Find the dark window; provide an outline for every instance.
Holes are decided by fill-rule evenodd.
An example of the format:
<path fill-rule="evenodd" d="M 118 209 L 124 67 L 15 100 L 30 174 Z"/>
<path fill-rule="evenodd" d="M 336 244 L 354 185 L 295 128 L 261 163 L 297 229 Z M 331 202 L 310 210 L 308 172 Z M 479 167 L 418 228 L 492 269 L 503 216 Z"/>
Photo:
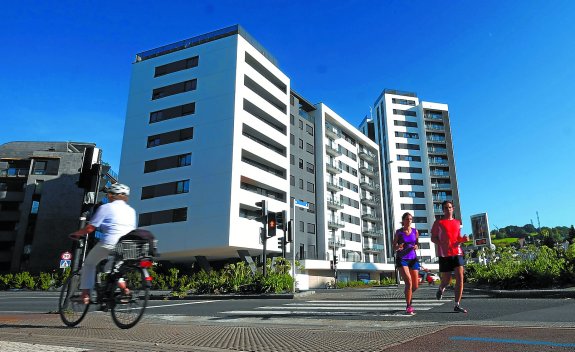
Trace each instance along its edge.
<path fill-rule="evenodd" d="M 400 191 L 400 196 L 403 197 L 419 198 L 423 198 L 425 197 L 424 192 L 406 191 Z"/>
<path fill-rule="evenodd" d="M 413 179 L 399 179 L 399 184 L 402 185 L 423 185 L 423 180 Z"/>
<path fill-rule="evenodd" d="M 304 141 L 301 139 L 299 139 L 299 148 L 302 149 L 303 149 Z"/>
<path fill-rule="evenodd" d="M 313 126 L 312 126 L 308 124 L 306 124 L 306 132 L 312 136 L 314 135 L 314 131 Z"/>
<path fill-rule="evenodd" d="M 154 123 L 166 120 L 180 117 L 196 113 L 195 112 L 195 103 L 191 103 L 178 106 L 157 111 L 150 113 L 149 123 L 151 124 Z"/>
<path fill-rule="evenodd" d="M 398 167 L 398 172 L 403 173 L 422 173 L 422 168 L 412 167 Z"/>
<path fill-rule="evenodd" d="M 306 143 L 306 151 L 309 153 L 313 154 L 314 152 L 314 146 L 312 144 L 308 143 Z"/>
<path fill-rule="evenodd" d="M 307 223 L 307 233 L 314 234 L 315 234 L 315 224 L 309 223 Z"/>
<path fill-rule="evenodd" d="M 394 125 L 397 126 L 413 127 L 417 127 L 417 123 L 416 122 L 404 121 L 394 120 Z"/>
<path fill-rule="evenodd" d="M 396 130 L 395 135 L 395 137 L 408 138 L 415 139 L 419 139 L 419 137 L 417 133 L 401 132 L 397 132 Z"/>
<path fill-rule="evenodd" d="M 149 160 L 145 162 L 144 173 L 148 173 L 162 170 L 180 167 L 191 165 L 191 153 L 187 153 L 189 154 L 184 154 L 157 159 Z"/>
<path fill-rule="evenodd" d="M 421 161 L 421 157 L 420 156 L 410 155 L 397 155 L 397 160 L 412 161 Z"/>
<path fill-rule="evenodd" d="M 304 168 L 304 161 L 301 159 L 299 159 L 299 168 L 302 169 Z"/>
<path fill-rule="evenodd" d="M 290 184 L 291 186 L 295 186 L 295 177 L 292 175 L 290 175 Z"/>
<path fill-rule="evenodd" d="M 415 101 L 411 100 L 404 99 L 392 98 L 392 102 L 396 104 L 406 105 L 415 106 Z"/>
<path fill-rule="evenodd" d="M 393 113 L 397 115 L 410 116 L 417 116 L 415 111 L 404 110 L 394 109 L 393 109 Z"/>
<path fill-rule="evenodd" d="M 307 191 L 312 192 L 310 193 L 314 193 L 315 192 L 315 188 L 313 183 L 309 182 L 307 182 Z"/>
<path fill-rule="evenodd" d="M 425 223 L 427 222 L 427 218 L 425 217 L 413 217 L 413 223 Z"/>
<path fill-rule="evenodd" d="M 170 85 L 154 89 L 152 96 L 152 100 L 160 99 L 169 96 L 195 90 L 197 89 L 197 79 L 177 83 Z"/>
<path fill-rule="evenodd" d="M 302 130 L 303 130 L 303 121 L 302 120 L 298 120 L 299 125 L 299 129 Z"/>
<path fill-rule="evenodd" d="M 305 188 L 303 187 L 304 185 L 304 181 L 303 179 L 299 179 L 299 188 L 301 189 Z"/>
<path fill-rule="evenodd" d="M 139 226 L 147 226 L 157 224 L 186 221 L 187 219 L 187 208 L 178 208 L 174 209 L 159 211 L 155 212 L 143 213 L 139 215 Z"/>
<path fill-rule="evenodd" d="M 314 164 L 307 162 L 306 163 L 306 170 L 311 173 L 314 174 Z"/>
<path fill-rule="evenodd" d="M 171 182 L 143 187 L 142 190 L 141 199 L 147 199 L 165 196 L 189 192 L 189 180 L 183 180 L 181 181 Z"/>
<path fill-rule="evenodd" d="M 285 83 L 284 83 L 271 72 L 266 68 L 252 56 L 246 52 L 245 55 L 245 62 L 252 67 L 256 71 L 269 81 L 275 86 L 279 89 L 285 94 L 287 94 L 287 87 Z"/>
<path fill-rule="evenodd" d="M 156 135 L 150 136 L 148 137 L 147 146 L 148 148 L 155 147 L 161 145 L 173 143 L 191 139 L 193 139 L 193 127 L 188 128 L 164 133 Z"/>
<path fill-rule="evenodd" d="M 424 204 L 401 204 L 401 209 L 404 210 L 424 210 L 426 209 L 426 205 Z"/>
<path fill-rule="evenodd" d="M 246 75 L 244 75 L 244 85 L 263 99 L 283 113 L 285 114 L 287 111 L 287 106 L 279 99 L 265 89 L 252 79 Z"/>
<path fill-rule="evenodd" d="M 43 160 L 35 159 L 32 172 L 33 175 L 57 175 L 59 167 L 60 159 L 51 159 Z"/>
<path fill-rule="evenodd" d="M 191 68 L 198 66 L 199 60 L 198 56 L 193 57 L 181 60 L 160 66 L 155 68 L 155 77 L 162 76 L 171 73 Z"/>
<path fill-rule="evenodd" d="M 399 149 L 417 150 L 420 150 L 420 146 L 416 144 L 412 144 L 396 143 L 396 148 Z"/>

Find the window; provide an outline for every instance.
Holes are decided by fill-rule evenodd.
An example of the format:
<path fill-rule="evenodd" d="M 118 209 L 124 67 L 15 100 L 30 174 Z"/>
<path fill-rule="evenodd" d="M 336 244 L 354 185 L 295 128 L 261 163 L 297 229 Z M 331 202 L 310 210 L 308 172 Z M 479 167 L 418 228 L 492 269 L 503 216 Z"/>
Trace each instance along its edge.
<path fill-rule="evenodd" d="M 403 173 L 422 173 L 422 168 L 412 167 L 398 167 L 398 172 Z"/>
<path fill-rule="evenodd" d="M 290 175 L 290 184 L 291 186 L 295 186 L 295 177 L 292 175 Z"/>
<path fill-rule="evenodd" d="M 310 202 L 308 203 L 309 205 L 309 209 L 308 207 L 307 212 L 311 213 L 315 213 L 315 203 Z"/>
<path fill-rule="evenodd" d="M 290 163 L 291 165 L 295 165 L 295 158 L 293 154 L 290 154 Z"/>
<path fill-rule="evenodd" d="M 37 214 L 39 209 L 39 201 L 33 199 L 31 209 L 31 214 Z"/>
<path fill-rule="evenodd" d="M 299 128 L 301 130 L 303 130 L 303 122 L 302 120 L 298 120 Z"/>
<path fill-rule="evenodd" d="M 395 137 L 407 138 L 414 139 L 419 139 L 419 137 L 417 133 L 399 132 L 396 131 L 395 133 Z"/>
<path fill-rule="evenodd" d="M 188 140 L 193 138 L 193 127 L 188 128 L 164 133 L 156 135 L 150 136 L 148 137 L 147 146 L 149 148 L 155 147 L 161 145 Z"/>
<path fill-rule="evenodd" d="M 417 123 L 415 122 L 406 121 L 394 120 L 394 125 L 397 126 L 413 127 L 417 127 Z"/>
<path fill-rule="evenodd" d="M 304 226 L 305 226 L 303 221 L 299 221 L 299 230 L 300 232 L 304 232 Z"/>
<path fill-rule="evenodd" d="M 315 224 L 309 223 L 307 223 L 307 233 L 314 234 L 315 234 Z"/>
<path fill-rule="evenodd" d="M 285 83 L 284 83 L 264 66 L 248 53 L 246 51 L 245 56 L 245 62 L 249 65 L 256 71 L 269 81 L 271 83 L 279 89 L 282 93 L 287 94 L 287 87 Z"/>
<path fill-rule="evenodd" d="M 307 182 L 307 191 L 312 192 L 310 193 L 314 193 L 315 192 L 315 188 L 313 183 L 309 182 Z"/>
<path fill-rule="evenodd" d="M 314 164 L 307 162 L 306 163 L 306 170 L 312 174 L 314 174 Z"/>
<path fill-rule="evenodd" d="M 402 185 L 423 185 L 423 180 L 413 179 L 399 179 L 399 184 Z"/>
<path fill-rule="evenodd" d="M 426 205 L 424 204 L 401 204 L 401 209 L 404 210 L 424 210 L 426 209 Z"/>
<path fill-rule="evenodd" d="M 186 221 L 187 219 L 187 208 L 178 208 L 174 209 L 145 213 L 139 214 L 139 222 L 138 226 L 146 226 L 166 223 Z"/>
<path fill-rule="evenodd" d="M 314 152 L 314 146 L 312 144 L 308 143 L 306 143 L 306 151 L 311 154 L 315 153 Z"/>
<path fill-rule="evenodd" d="M 295 136 L 292 134 L 290 134 L 290 143 L 291 145 L 295 145 Z"/>
<path fill-rule="evenodd" d="M 420 156 L 410 155 L 397 155 L 397 160 L 399 161 L 403 160 L 404 161 L 421 161 L 421 157 Z"/>
<path fill-rule="evenodd" d="M 400 195 L 401 197 L 420 198 L 424 198 L 424 192 L 406 191 L 400 191 Z"/>
<path fill-rule="evenodd" d="M 290 114 L 290 124 L 293 125 L 295 124 L 295 118 L 293 114 Z"/>
<path fill-rule="evenodd" d="M 299 179 L 299 188 L 302 189 L 304 188 L 304 181 L 303 179 Z"/>
<path fill-rule="evenodd" d="M 299 139 L 299 148 L 302 149 L 303 149 L 304 143 L 305 142 L 301 139 Z"/>
<path fill-rule="evenodd" d="M 59 167 L 60 159 L 51 159 L 43 160 L 35 159 L 32 172 L 33 175 L 57 175 Z"/>
<path fill-rule="evenodd" d="M 413 223 L 425 223 L 427 222 L 427 218 L 425 217 L 413 217 Z"/>
<path fill-rule="evenodd" d="M 306 131 L 309 135 L 313 136 L 314 135 L 314 131 L 313 126 L 312 126 L 308 124 L 306 124 Z"/>
<path fill-rule="evenodd" d="M 197 79 L 187 81 L 178 83 L 154 89 L 152 95 L 152 100 L 160 99 L 169 96 L 195 90 L 197 89 Z"/>
<path fill-rule="evenodd" d="M 303 159 L 299 159 L 299 168 L 302 169 L 304 168 L 304 163 Z"/>
<path fill-rule="evenodd" d="M 178 106 L 157 111 L 150 113 L 149 123 L 151 124 L 170 119 L 181 117 L 195 113 L 195 103 L 191 103 Z"/>
<path fill-rule="evenodd" d="M 415 111 L 404 110 L 394 109 L 393 108 L 393 113 L 397 115 L 408 116 L 417 116 Z"/>
<path fill-rule="evenodd" d="M 392 103 L 404 105 L 415 106 L 415 101 L 411 100 L 404 99 L 392 98 Z"/>
<path fill-rule="evenodd" d="M 399 149 L 417 150 L 420 150 L 420 146 L 416 144 L 412 144 L 396 143 L 396 148 Z"/>
<path fill-rule="evenodd" d="M 142 200 L 184 193 L 189 193 L 189 180 L 181 180 L 183 181 L 178 181 L 146 186 L 142 188 L 141 198 Z"/>
<path fill-rule="evenodd" d="M 154 77 L 157 77 L 176 72 L 195 67 L 197 67 L 199 62 L 199 56 L 195 56 L 185 59 L 181 60 L 160 66 L 155 68 L 155 73 Z"/>
<path fill-rule="evenodd" d="M 47 162 L 45 161 L 40 161 L 38 160 L 34 162 L 34 166 L 32 174 L 35 175 L 45 175 L 46 173 Z"/>
<path fill-rule="evenodd" d="M 144 168 L 144 173 L 156 172 L 157 171 L 191 165 L 191 153 L 185 154 L 156 159 L 145 161 Z"/>

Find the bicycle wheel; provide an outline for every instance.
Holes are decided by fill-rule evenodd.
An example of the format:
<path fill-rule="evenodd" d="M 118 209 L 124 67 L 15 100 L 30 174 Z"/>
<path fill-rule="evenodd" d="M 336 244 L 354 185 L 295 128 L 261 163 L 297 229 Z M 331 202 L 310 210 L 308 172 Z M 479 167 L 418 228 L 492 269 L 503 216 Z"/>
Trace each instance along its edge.
<path fill-rule="evenodd" d="M 128 329 L 136 325 L 143 316 L 149 297 L 149 292 L 150 288 L 148 283 L 145 279 L 145 275 L 143 269 L 135 265 L 124 265 L 120 270 L 119 277 L 123 278 L 130 293 L 126 293 L 116 285 L 115 291 L 113 295 L 114 299 L 111 310 L 112 319 L 119 328 Z"/>
<path fill-rule="evenodd" d="M 59 314 L 64 324 L 70 327 L 75 326 L 81 322 L 87 313 L 89 308 L 89 304 L 84 304 L 81 298 L 80 279 L 80 274 L 77 272 L 72 274 L 64 283 L 61 290 L 59 301 Z"/>

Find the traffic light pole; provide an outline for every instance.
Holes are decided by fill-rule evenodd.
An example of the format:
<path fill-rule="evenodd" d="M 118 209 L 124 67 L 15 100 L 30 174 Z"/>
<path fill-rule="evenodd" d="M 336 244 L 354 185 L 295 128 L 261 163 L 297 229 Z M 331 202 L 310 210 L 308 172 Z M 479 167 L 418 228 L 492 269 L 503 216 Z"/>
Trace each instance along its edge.
<path fill-rule="evenodd" d="M 267 256 L 267 235 L 265 231 L 266 230 L 262 230 L 261 239 L 262 237 L 263 247 L 263 276 L 266 277 Z M 267 222 L 266 224 L 263 226 L 267 226 Z"/>
<path fill-rule="evenodd" d="M 292 276 L 293 280 L 292 285 L 292 293 L 295 293 L 296 284 L 295 269 L 295 255 L 296 237 L 297 225 L 296 220 L 295 201 L 291 201 L 293 202 L 293 224 L 292 228 L 293 232 L 292 245 L 291 247 L 292 251 Z"/>
<path fill-rule="evenodd" d="M 333 246 L 333 261 L 334 267 L 333 265 L 334 271 L 334 280 L 337 285 L 337 278 L 338 280 L 337 271 L 337 261 L 336 256 L 337 258 L 336 245 L 335 230 L 332 230 Z"/>

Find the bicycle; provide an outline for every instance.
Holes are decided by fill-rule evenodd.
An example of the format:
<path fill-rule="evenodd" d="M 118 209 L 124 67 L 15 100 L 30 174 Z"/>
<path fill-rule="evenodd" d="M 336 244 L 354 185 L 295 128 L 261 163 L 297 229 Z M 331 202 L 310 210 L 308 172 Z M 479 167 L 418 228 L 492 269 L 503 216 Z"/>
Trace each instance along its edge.
<path fill-rule="evenodd" d="M 81 293 L 80 284 L 80 270 L 74 271 L 63 284 L 59 299 L 59 313 L 64 324 L 70 327 L 76 326 L 83 320 L 92 304 L 97 304 L 102 311 L 110 310 L 113 322 L 120 328 L 129 329 L 136 325 L 142 317 L 147 305 L 152 278 L 147 271 L 153 264 L 149 241 L 144 239 L 136 240 L 120 240 L 111 253 L 107 261 L 100 262 L 97 269 L 94 289 L 95 299 L 91 296 L 89 304 L 84 304 Z M 78 240 L 85 251 L 85 238 Z"/>

